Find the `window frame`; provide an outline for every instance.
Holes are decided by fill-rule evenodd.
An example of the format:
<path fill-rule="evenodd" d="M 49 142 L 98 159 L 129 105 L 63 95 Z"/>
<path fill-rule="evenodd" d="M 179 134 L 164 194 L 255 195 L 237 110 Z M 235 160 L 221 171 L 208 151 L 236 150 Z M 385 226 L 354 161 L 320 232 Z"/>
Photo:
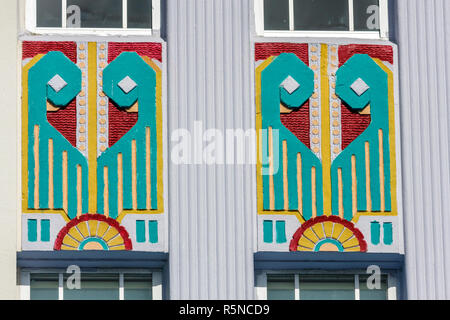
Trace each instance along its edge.
<path fill-rule="evenodd" d="M 348 275 L 350 274 L 354 276 L 354 281 L 355 299 L 356 301 L 360 300 L 359 275 L 365 275 L 364 270 L 357 269 L 359 270 L 332 271 L 332 270 L 327 271 L 323 270 L 303 270 L 281 271 L 266 270 L 258 273 L 255 276 L 255 294 L 256 300 L 268 300 L 267 279 L 267 275 L 294 275 L 294 300 L 300 300 L 300 292 L 299 279 L 300 274 L 305 275 Z M 382 272 L 382 275 L 387 275 L 387 300 L 397 300 L 399 296 L 398 291 L 399 286 L 398 277 L 394 272 Z"/>
<path fill-rule="evenodd" d="M 380 31 L 354 31 L 354 15 L 353 2 L 356 0 L 349 0 L 349 17 L 350 31 L 309 31 L 294 30 L 294 0 L 289 0 L 289 30 L 264 30 L 264 0 L 254 0 L 255 12 L 255 29 L 257 36 L 270 37 L 314 37 L 349 38 L 372 39 L 377 39 L 388 40 L 389 36 L 389 23 L 388 0 L 379 0 L 380 27 Z"/>
<path fill-rule="evenodd" d="M 152 0 L 152 29 L 147 29 L 127 28 L 128 17 L 127 12 L 127 6 L 128 0 L 122 0 L 122 28 L 66 28 L 67 16 L 67 0 L 60 0 L 62 3 L 62 27 L 37 27 L 37 21 L 36 0 L 26 0 L 25 25 L 25 29 L 30 32 L 36 34 L 50 34 L 85 35 L 143 35 L 147 36 L 158 35 L 161 28 L 161 20 L 160 16 L 161 10 L 161 0 Z"/>
<path fill-rule="evenodd" d="M 162 300 L 163 295 L 162 280 L 162 270 L 142 269 L 106 269 L 101 268 L 93 270 L 86 270 L 86 273 L 93 274 L 93 273 L 104 274 L 119 274 L 119 301 L 125 300 L 124 277 L 125 274 L 150 274 L 152 278 L 152 300 Z M 58 300 L 64 300 L 64 275 L 67 271 L 65 269 L 57 268 L 48 268 L 42 269 L 28 268 L 20 271 L 20 283 L 19 287 L 20 293 L 20 300 L 31 300 L 31 285 L 30 287 L 31 274 L 58 274 L 59 283 L 58 286 Z"/>

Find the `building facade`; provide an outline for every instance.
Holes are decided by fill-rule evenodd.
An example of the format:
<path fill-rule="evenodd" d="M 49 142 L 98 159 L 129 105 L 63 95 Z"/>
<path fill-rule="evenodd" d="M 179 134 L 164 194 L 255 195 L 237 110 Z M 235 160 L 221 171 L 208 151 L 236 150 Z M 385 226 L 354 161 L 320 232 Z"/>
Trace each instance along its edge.
<path fill-rule="evenodd" d="M 1 241 L 2 299 L 72 299 L 102 296 L 112 299 L 448 299 L 446 231 L 448 202 L 445 192 L 449 189 L 447 92 L 448 30 L 445 14 L 450 12 L 447 0 L 244 0 L 90 1 L 73 0 L 23 0 L 4 3 L 2 67 L 5 73 L 1 94 L 8 107 L 3 118 L 2 203 L 5 226 Z"/>

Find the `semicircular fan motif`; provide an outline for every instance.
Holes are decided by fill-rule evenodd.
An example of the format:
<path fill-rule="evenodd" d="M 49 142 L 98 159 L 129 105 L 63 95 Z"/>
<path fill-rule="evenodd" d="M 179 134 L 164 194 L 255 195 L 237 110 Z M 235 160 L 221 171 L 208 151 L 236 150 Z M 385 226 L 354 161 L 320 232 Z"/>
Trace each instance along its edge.
<path fill-rule="evenodd" d="M 132 250 L 132 243 L 126 230 L 115 220 L 99 214 L 85 214 L 70 221 L 59 233 L 55 242 L 54 250 Z"/>
<path fill-rule="evenodd" d="M 354 224 L 337 216 L 321 216 L 309 220 L 302 225 L 293 236 L 290 245 L 290 251 L 302 251 L 317 252 L 321 251 L 354 252 L 367 252 L 367 244 L 362 233 L 354 226 Z"/>

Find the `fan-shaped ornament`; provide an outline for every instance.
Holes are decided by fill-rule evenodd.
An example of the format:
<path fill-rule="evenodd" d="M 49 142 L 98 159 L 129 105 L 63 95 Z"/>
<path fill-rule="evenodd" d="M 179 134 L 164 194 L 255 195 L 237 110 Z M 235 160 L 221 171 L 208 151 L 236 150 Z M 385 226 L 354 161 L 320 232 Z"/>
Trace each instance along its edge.
<path fill-rule="evenodd" d="M 69 222 L 59 233 L 56 240 L 54 248 L 56 250 L 132 250 L 132 243 L 126 230 L 115 220 L 99 214 L 85 214 Z"/>
<path fill-rule="evenodd" d="M 334 252 L 367 252 L 367 244 L 362 233 L 354 226 L 354 224 L 337 216 L 323 216 L 311 219 L 310 219 L 301 226 L 294 235 L 290 245 L 290 251 L 301 251 L 318 252 L 323 251 Z"/>

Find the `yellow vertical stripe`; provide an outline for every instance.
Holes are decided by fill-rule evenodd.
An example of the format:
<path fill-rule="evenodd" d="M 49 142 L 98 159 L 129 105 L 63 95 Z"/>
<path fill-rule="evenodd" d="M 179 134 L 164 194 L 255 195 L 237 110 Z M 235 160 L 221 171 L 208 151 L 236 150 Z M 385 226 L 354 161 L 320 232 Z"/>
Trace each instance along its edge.
<path fill-rule="evenodd" d="M 54 176 L 54 164 L 53 162 L 54 158 L 53 151 L 54 153 L 53 143 L 53 139 L 49 139 L 48 142 L 48 151 L 49 177 L 49 181 L 48 185 L 49 189 L 48 204 L 49 209 L 53 209 L 54 207 L 54 180 L 53 182 Z"/>
<path fill-rule="evenodd" d="M 287 141 L 283 139 L 282 149 L 283 147 L 283 184 L 284 204 L 284 210 L 287 211 L 289 210 L 289 196 L 288 192 L 289 188 L 288 183 L 288 167 L 287 146 Z"/>
<path fill-rule="evenodd" d="M 383 137 L 383 132 L 380 128 L 378 133 L 379 137 L 379 168 L 380 188 L 380 194 L 381 208 L 381 212 L 385 212 L 385 178 L 384 173 L 385 175 L 384 164 L 384 158 Z"/>
<path fill-rule="evenodd" d="M 268 140 L 269 146 L 269 181 L 270 201 L 270 210 L 275 210 L 275 199 L 274 182 L 274 178 L 273 155 L 273 136 L 272 127 L 269 127 L 268 137 L 269 141 Z"/>
<path fill-rule="evenodd" d="M 311 177 L 312 195 L 312 218 L 318 217 L 317 216 L 317 199 L 316 195 L 317 191 L 316 186 L 316 169 L 317 168 L 313 167 L 311 169 Z"/>
<path fill-rule="evenodd" d="M 297 156 L 297 182 L 298 202 L 298 210 L 301 215 L 303 212 L 303 206 L 302 179 L 302 162 L 301 153 L 298 153 Z"/>
<path fill-rule="evenodd" d="M 81 165 L 77 165 L 77 217 L 80 217 L 82 214 L 82 169 Z"/>
<path fill-rule="evenodd" d="M 370 167 L 370 146 L 369 142 L 365 141 L 365 155 L 366 175 L 366 191 L 367 211 L 371 213 L 372 208 L 371 195 L 371 181 L 370 176 L 371 178 Z"/>
<path fill-rule="evenodd" d="M 137 164 L 136 159 L 137 155 L 136 144 L 136 140 L 132 140 L 131 146 L 132 150 L 131 158 L 132 168 L 132 206 L 133 210 L 137 210 Z"/>
<path fill-rule="evenodd" d="M 63 151 L 62 156 L 62 181 L 63 201 L 63 208 L 66 213 L 68 213 L 68 155 L 67 151 Z"/>
<path fill-rule="evenodd" d="M 123 156 L 120 152 L 117 156 L 117 162 L 118 168 L 117 166 L 118 182 L 118 186 L 117 184 L 118 190 L 118 213 L 121 214 L 123 210 Z"/>
<path fill-rule="evenodd" d="M 343 219 L 344 217 L 344 213 L 343 194 L 343 183 L 342 172 L 342 168 L 339 168 L 338 171 L 338 196 L 339 200 L 338 203 L 339 213 L 339 217 Z"/>
<path fill-rule="evenodd" d="M 354 155 L 352 155 L 351 160 L 351 165 L 352 171 L 351 169 L 352 183 L 352 210 L 353 216 L 356 216 L 357 212 L 357 186 L 356 167 L 356 156 Z"/>
<path fill-rule="evenodd" d="M 39 174 L 40 170 L 39 161 L 39 131 L 40 129 L 38 125 L 34 125 L 34 145 L 33 149 L 34 155 L 34 165 L 35 163 L 34 172 L 35 177 L 34 186 L 34 208 L 37 209 L 39 208 L 39 191 L 40 179 Z"/>
<path fill-rule="evenodd" d="M 146 127 L 146 206 L 147 210 L 151 210 L 151 158 L 151 148 L 150 143 L 151 145 L 150 127 Z"/>
<path fill-rule="evenodd" d="M 88 104 L 89 102 L 88 111 L 88 145 L 89 181 L 89 213 L 97 213 L 97 139 L 97 67 L 97 44 L 94 42 L 88 42 L 88 69 L 89 89 Z"/>
<path fill-rule="evenodd" d="M 104 215 L 107 217 L 109 217 L 109 185 L 108 172 L 108 168 L 106 165 L 104 168 Z"/>
<path fill-rule="evenodd" d="M 322 96 L 321 107 L 321 146 L 322 158 L 323 180 L 323 206 L 324 214 L 328 216 L 332 214 L 331 209 L 331 152 L 330 129 L 330 107 L 329 103 L 330 99 L 329 86 L 328 63 L 328 45 L 322 43 L 321 50 L 321 92 Z"/>

